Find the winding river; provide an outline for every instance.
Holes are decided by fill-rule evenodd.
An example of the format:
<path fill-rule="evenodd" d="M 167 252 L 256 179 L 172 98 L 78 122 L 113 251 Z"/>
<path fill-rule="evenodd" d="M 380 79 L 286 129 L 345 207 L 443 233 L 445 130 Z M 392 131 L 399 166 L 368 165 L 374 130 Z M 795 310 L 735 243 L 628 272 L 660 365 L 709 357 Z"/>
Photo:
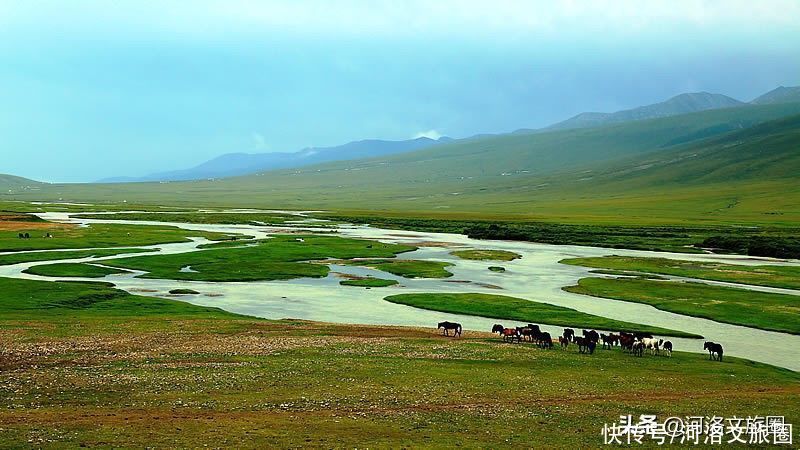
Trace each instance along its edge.
<path fill-rule="evenodd" d="M 285 281 L 230 283 L 142 279 L 135 278 L 138 273 L 111 275 L 101 279 L 115 284 L 118 288 L 134 293 L 180 299 L 193 304 L 218 307 L 227 311 L 272 319 L 292 318 L 341 323 L 398 325 L 430 327 L 443 320 L 459 321 L 468 330 L 488 331 L 497 319 L 441 313 L 385 302 L 382 297 L 398 293 L 433 292 L 480 292 L 506 295 L 558 305 L 609 318 L 674 329 L 702 335 L 725 346 L 726 354 L 800 371 L 800 336 L 761 330 L 666 312 L 647 305 L 585 296 L 561 290 L 588 275 L 591 269 L 557 263 L 564 258 L 612 255 L 649 256 L 739 264 L 773 264 L 796 265 L 800 262 L 732 255 L 684 254 L 504 241 L 477 240 L 454 234 L 401 231 L 359 226 L 340 225 L 335 229 L 343 236 L 373 239 L 385 242 L 416 244 L 420 249 L 397 256 L 410 259 L 430 259 L 452 262 L 454 276 L 447 279 L 407 279 L 361 267 L 332 265 L 329 277 L 319 279 L 304 278 Z M 220 225 L 74 218 L 69 212 L 37 214 L 47 220 L 80 224 L 115 223 L 173 225 L 184 229 L 248 234 L 260 238 L 289 229 L 314 231 L 314 223 L 299 213 L 297 222 L 291 228 L 250 225 Z M 449 254 L 459 247 L 502 249 L 522 254 L 522 259 L 500 263 L 507 271 L 499 274 L 486 269 L 492 262 L 463 260 Z M 399 280 L 398 286 L 368 289 L 340 286 L 341 274 L 370 275 Z M 198 251 L 197 246 L 209 242 L 203 238 L 194 238 L 191 242 L 138 247 L 158 249 L 158 253 L 176 253 Z M 52 279 L 23 273 L 27 267 L 55 262 L 54 260 L 0 266 L 0 276 L 34 279 Z M 703 353 L 702 340 L 670 338 L 676 350 Z M 723 283 L 730 286 L 800 295 L 800 291 Z M 65 259 L 58 262 L 89 262 L 98 264 L 113 257 Z M 195 295 L 172 296 L 168 290 L 187 287 L 200 293 Z M 544 326 L 557 334 L 561 328 Z M 513 321 L 502 320 L 503 325 L 514 325 Z"/>

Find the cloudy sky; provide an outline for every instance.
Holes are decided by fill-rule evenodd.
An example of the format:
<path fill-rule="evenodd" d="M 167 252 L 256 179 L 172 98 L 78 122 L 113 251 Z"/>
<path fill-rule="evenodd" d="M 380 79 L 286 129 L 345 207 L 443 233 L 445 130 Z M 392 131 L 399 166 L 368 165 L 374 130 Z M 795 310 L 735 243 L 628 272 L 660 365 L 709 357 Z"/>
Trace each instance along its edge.
<path fill-rule="evenodd" d="M 89 181 L 110 176 L 133 175 L 188 167 L 227 152 L 294 151 L 305 147 L 335 145 L 363 138 L 404 139 L 422 135 L 458 137 L 546 125 L 583 111 L 611 111 L 655 102 L 686 91 L 710 91 L 748 100 L 779 85 L 800 85 L 800 0 L 508 1 L 431 0 L 427 1 L 277 1 L 213 0 L 52 1 L 0 0 L 0 171 L 47 181 Z"/>

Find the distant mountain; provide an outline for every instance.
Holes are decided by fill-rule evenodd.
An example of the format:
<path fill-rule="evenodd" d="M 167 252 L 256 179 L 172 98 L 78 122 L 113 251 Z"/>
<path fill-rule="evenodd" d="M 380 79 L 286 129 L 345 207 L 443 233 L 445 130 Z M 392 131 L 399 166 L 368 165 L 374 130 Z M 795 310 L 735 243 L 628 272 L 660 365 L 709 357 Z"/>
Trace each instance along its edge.
<path fill-rule="evenodd" d="M 579 128 L 585 128 L 633 121 L 666 117 L 695 112 L 717 109 L 736 107 L 746 104 L 745 103 L 724 95 L 705 92 L 687 93 L 681 94 L 659 103 L 638 107 L 633 109 L 618 111 L 613 113 L 587 112 L 579 114 L 571 118 L 547 127 L 543 131 Z"/>
<path fill-rule="evenodd" d="M 43 184 L 43 183 L 25 178 L 11 175 L 0 174 L 0 192 L 26 190 L 34 190 Z"/>
<path fill-rule="evenodd" d="M 242 153 L 233 153 L 225 154 L 189 169 L 157 173 L 141 177 L 123 177 L 109 178 L 99 181 L 109 183 L 157 181 L 175 181 L 230 177 L 271 170 L 297 168 L 319 163 L 345 160 L 377 157 L 421 149 L 452 141 L 450 137 L 442 137 L 437 140 L 424 137 L 402 141 L 370 140 L 355 141 L 340 146 L 330 147 L 308 148 L 295 152 L 258 153 L 254 154 Z"/>
<path fill-rule="evenodd" d="M 767 93 L 762 95 L 751 101 L 752 104 L 772 104 L 779 103 L 800 102 L 800 86 L 788 87 L 781 86 Z"/>

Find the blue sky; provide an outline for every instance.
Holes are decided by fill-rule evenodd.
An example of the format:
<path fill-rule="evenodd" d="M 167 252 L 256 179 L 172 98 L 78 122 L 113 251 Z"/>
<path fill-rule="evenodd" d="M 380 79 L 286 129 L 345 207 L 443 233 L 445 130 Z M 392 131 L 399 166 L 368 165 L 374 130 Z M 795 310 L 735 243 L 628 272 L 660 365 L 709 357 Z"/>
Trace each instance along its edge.
<path fill-rule="evenodd" d="M 685 91 L 710 91 L 748 100 L 779 85 L 800 85 L 800 1 L 501 1 L 284 1 L 20 1 L 0 0 L 0 171 L 47 181 L 89 181 L 111 176 L 136 175 L 188 167 L 227 152 L 292 151 L 311 146 L 329 146 L 365 138 L 406 139 L 421 135 L 462 137 L 474 134 L 543 126 L 583 111 L 611 111 L 659 101 Z"/>

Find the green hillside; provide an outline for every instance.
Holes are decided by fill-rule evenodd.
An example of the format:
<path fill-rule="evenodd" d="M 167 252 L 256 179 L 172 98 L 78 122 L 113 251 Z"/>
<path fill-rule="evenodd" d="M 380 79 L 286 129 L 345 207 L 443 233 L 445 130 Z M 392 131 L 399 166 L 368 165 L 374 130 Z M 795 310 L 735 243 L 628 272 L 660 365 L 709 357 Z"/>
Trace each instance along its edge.
<path fill-rule="evenodd" d="M 220 180 L 166 183 L 92 184 L 63 184 L 43 185 L 40 190 L 15 190 L 2 196 L 8 199 L 129 202 L 167 204 L 302 208 L 314 208 L 345 211 L 377 211 L 430 216 L 509 217 L 571 222 L 638 223 L 717 222 L 778 223 L 800 221 L 800 188 L 795 181 L 800 162 L 797 155 L 798 117 L 757 125 L 800 114 L 800 103 L 782 104 L 729 108 L 595 128 L 528 134 L 513 134 L 478 138 L 384 158 L 341 162 Z"/>

